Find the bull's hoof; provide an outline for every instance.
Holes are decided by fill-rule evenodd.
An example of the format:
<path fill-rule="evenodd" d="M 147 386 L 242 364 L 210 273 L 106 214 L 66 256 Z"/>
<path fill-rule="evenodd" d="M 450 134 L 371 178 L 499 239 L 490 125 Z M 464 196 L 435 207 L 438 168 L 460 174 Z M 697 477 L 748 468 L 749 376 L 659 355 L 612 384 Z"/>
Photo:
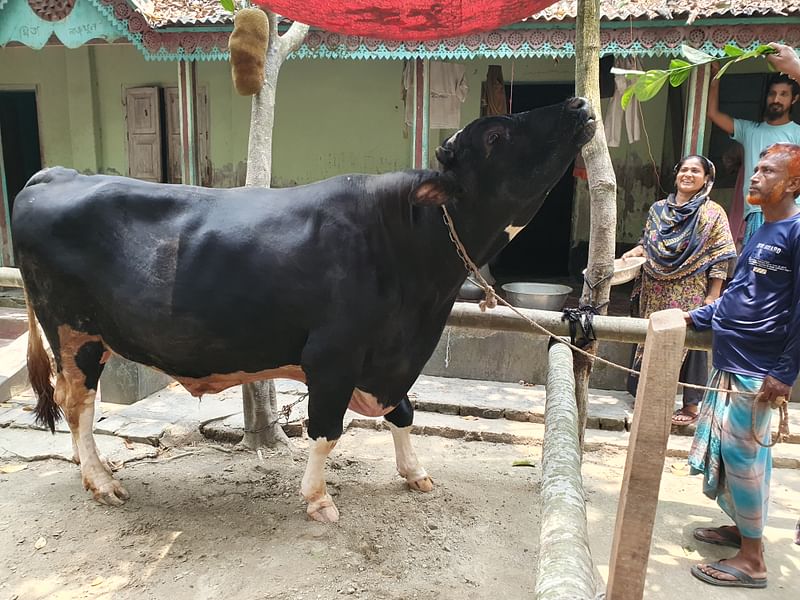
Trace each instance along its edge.
<path fill-rule="evenodd" d="M 307 509 L 307 513 L 311 519 L 323 523 L 334 523 L 339 521 L 339 512 L 328 493 L 323 498 L 318 501 L 309 503 Z"/>
<path fill-rule="evenodd" d="M 433 481 L 428 475 L 423 478 L 415 481 L 409 481 L 407 482 L 410 489 L 421 492 L 429 492 L 433 490 Z"/>
<path fill-rule="evenodd" d="M 130 497 L 130 495 L 120 482 L 114 479 L 109 479 L 108 481 L 98 486 L 86 484 L 86 488 L 92 491 L 94 498 L 98 503 L 110 506 L 122 506 Z"/>

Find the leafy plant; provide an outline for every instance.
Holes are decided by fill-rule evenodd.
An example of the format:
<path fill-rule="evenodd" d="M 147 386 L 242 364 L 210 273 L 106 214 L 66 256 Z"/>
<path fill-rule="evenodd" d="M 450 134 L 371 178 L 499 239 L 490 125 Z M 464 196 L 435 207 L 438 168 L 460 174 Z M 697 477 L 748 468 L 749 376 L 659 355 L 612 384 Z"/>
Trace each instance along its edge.
<path fill-rule="evenodd" d="M 243 8 L 247 8 L 251 5 L 249 0 L 218 0 L 223 9 L 231 13 L 235 13 L 237 9 Z"/>
<path fill-rule="evenodd" d="M 692 69 L 696 67 L 717 61 L 726 61 L 714 78 L 719 79 L 732 64 L 748 59 L 766 55 L 776 52 L 773 48 L 767 45 L 761 45 L 754 49 L 746 52 L 738 47 L 729 44 L 724 47 L 725 56 L 720 58 L 712 56 L 702 51 L 687 45 L 683 44 L 680 50 L 686 60 L 678 59 L 671 60 L 669 68 L 660 70 L 656 69 L 646 71 L 612 68 L 612 73 L 625 76 L 630 79 L 635 79 L 635 83 L 626 90 L 622 97 L 621 103 L 624 110 L 634 97 L 642 103 L 656 96 L 667 81 L 674 87 L 679 87 L 688 79 Z"/>

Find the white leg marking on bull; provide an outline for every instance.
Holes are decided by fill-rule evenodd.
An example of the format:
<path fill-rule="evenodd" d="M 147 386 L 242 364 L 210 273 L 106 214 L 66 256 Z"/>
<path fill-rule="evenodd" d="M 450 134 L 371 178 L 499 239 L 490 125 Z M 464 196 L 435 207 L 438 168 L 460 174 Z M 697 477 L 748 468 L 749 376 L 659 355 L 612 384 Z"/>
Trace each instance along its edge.
<path fill-rule="evenodd" d="M 119 481 L 112 477 L 107 466 L 98 455 L 92 431 L 94 419 L 94 393 L 90 393 L 91 400 L 85 404 L 79 416 L 79 424 L 78 443 L 81 460 L 82 477 L 85 489 L 91 490 L 96 500 L 101 503 L 116 506 L 123 504 L 130 497 Z"/>
<path fill-rule="evenodd" d="M 316 440 L 311 440 L 308 462 L 301 484 L 301 494 L 308 503 L 307 512 L 312 519 L 326 523 L 336 522 L 339 518 L 339 512 L 327 490 L 324 475 L 324 468 L 327 457 L 336 445 L 337 440 L 329 441 L 323 437 Z"/>
<path fill-rule="evenodd" d="M 128 493 L 118 481 L 114 479 L 109 465 L 98 454 L 93 435 L 96 390 L 86 387 L 87 376 L 77 364 L 76 359 L 81 348 L 86 344 L 101 343 L 99 336 L 93 336 L 71 330 L 68 326 L 60 326 L 59 331 L 59 340 L 61 344 L 62 371 L 57 374 L 54 396 L 55 402 L 61 409 L 69 426 L 73 443 L 73 460 L 80 464 L 84 487 L 93 493 L 95 500 L 104 504 L 116 506 L 123 504 L 129 497 Z M 87 361 L 86 366 L 91 368 L 91 361 Z"/>
<path fill-rule="evenodd" d="M 400 428 L 387 421 L 386 423 L 392 433 L 395 449 L 397 469 L 399 474 L 406 479 L 408 484 L 411 489 L 424 492 L 430 492 L 433 488 L 433 482 L 419 462 L 415 452 L 412 447 L 410 434 L 411 430 L 411 426 Z"/>
<path fill-rule="evenodd" d="M 508 234 L 509 242 L 514 239 L 518 233 L 524 229 L 524 226 L 520 227 L 514 226 L 510 224 L 503 230 Z"/>

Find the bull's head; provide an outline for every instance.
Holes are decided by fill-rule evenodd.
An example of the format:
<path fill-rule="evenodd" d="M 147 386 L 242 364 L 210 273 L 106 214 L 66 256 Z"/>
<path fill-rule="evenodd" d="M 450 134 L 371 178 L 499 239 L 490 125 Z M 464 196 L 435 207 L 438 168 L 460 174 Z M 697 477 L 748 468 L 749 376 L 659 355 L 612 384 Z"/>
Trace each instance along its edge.
<path fill-rule="evenodd" d="M 511 115 L 485 117 L 475 120 L 437 149 L 436 155 L 443 169 L 441 174 L 425 180 L 412 192 L 411 201 L 416 204 L 440 205 L 452 200 L 460 201 L 499 202 L 510 208 L 528 213 L 533 204 L 537 210 L 549 190 L 556 184 L 581 148 L 594 135 L 595 125 L 593 110 L 584 98 L 573 98 L 559 104 Z"/>

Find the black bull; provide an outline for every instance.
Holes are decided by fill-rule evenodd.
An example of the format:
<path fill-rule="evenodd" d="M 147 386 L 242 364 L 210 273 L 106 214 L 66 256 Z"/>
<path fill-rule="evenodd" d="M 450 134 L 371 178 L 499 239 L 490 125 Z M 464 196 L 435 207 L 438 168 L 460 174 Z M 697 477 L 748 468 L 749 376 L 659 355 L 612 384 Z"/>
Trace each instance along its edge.
<path fill-rule="evenodd" d="M 531 219 L 581 147 L 594 133 L 593 113 L 584 100 L 574 99 L 526 113 L 477 119 L 436 151 L 443 171 L 413 170 L 377 175 L 346 175 L 299 187 L 276 190 L 255 188 L 217 189 L 147 183 L 120 177 L 86 176 L 58 167 L 36 173 L 15 201 L 12 225 L 16 256 L 29 302 L 29 374 L 38 400 L 37 417 L 52 428 L 62 411 L 69 424 L 84 484 L 101 503 L 120 504 L 129 496 L 98 456 L 92 435 L 93 401 L 100 372 L 111 352 L 170 374 L 195 395 L 217 392 L 230 386 L 270 377 L 290 377 L 308 383 L 310 454 L 301 489 L 312 518 L 334 521 L 339 515 L 325 488 L 323 465 L 340 434 L 347 405 L 367 415 L 385 415 L 394 438 L 399 473 L 416 489 L 431 490 L 431 481 L 415 457 L 408 435 L 414 413 L 406 395 L 437 343 L 466 272 L 443 222 L 441 205 L 446 204 L 469 255 L 480 266 L 493 256 Z M 55 388 L 51 382 L 51 370 L 32 312 L 54 351 L 56 368 Z"/>

